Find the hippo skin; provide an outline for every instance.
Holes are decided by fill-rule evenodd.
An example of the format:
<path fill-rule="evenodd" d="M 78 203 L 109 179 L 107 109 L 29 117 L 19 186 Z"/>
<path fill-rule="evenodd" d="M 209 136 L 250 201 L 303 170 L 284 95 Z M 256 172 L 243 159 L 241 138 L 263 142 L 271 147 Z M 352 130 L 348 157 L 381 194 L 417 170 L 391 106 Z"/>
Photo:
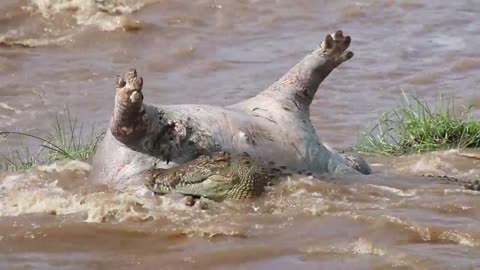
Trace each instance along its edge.
<path fill-rule="evenodd" d="M 245 152 L 259 160 L 285 166 L 293 170 L 336 174 L 368 174 L 370 169 L 365 161 L 358 157 L 354 158 L 339 153 L 332 148 L 320 142 L 319 137 L 311 123 L 309 107 L 320 84 L 335 68 L 352 57 L 353 53 L 347 49 L 352 39 L 339 30 L 323 39 L 320 46 L 307 55 L 296 65 L 278 80 L 254 97 L 225 107 L 193 104 L 171 105 L 150 105 L 143 103 L 143 80 L 133 68 L 124 77 L 117 77 L 115 105 L 109 128 L 94 157 L 91 177 L 97 181 L 122 190 L 143 186 L 143 176 L 153 168 L 169 168 L 192 160 L 200 156 L 220 151 L 236 154 Z"/>

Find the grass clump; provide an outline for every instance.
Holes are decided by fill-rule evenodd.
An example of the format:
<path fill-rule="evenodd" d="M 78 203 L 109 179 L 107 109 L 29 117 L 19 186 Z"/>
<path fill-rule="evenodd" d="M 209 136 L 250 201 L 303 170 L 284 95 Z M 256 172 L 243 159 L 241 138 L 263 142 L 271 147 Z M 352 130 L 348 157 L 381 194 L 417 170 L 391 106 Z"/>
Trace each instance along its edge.
<path fill-rule="evenodd" d="M 382 113 L 379 117 L 376 124 L 368 130 L 361 133 L 360 137 L 355 147 L 357 151 L 367 154 L 400 155 L 405 154 L 418 153 L 435 150 L 457 148 L 478 148 L 480 145 L 480 121 L 471 115 L 472 106 L 463 107 L 457 112 L 452 99 L 446 100 L 441 96 L 438 97 L 434 107 L 429 106 L 427 102 L 416 97 L 409 98 L 403 91 L 403 96 L 401 105 L 389 112 Z"/>
<path fill-rule="evenodd" d="M 86 132 L 83 123 L 79 122 L 76 118 L 72 118 L 67 108 L 64 115 L 57 115 L 55 123 L 46 138 L 44 138 L 31 134 L 13 131 L 0 131 L 0 137 L 18 136 L 18 144 L 15 149 L 10 145 L 8 145 L 8 154 L 4 154 L 0 155 L 0 169 L 2 169 L 13 172 L 26 170 L 35 165 L 50 163 L 59 160 L 69 159 L 74 160 L 89 160 L 95 152 L 98 143 L 103 137 L 105 133 L 104 129 L 99 128 L 95 125 L 90 126 Z M 24 137 L 40 143 L 40 147 L 34 151 L 25 143 Z"/>

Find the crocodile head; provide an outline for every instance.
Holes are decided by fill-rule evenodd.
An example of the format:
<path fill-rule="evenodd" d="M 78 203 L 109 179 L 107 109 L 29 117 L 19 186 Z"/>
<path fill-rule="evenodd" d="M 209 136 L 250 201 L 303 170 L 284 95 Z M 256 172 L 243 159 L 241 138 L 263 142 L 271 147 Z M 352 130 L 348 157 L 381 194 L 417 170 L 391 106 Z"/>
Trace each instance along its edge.
<path fill-rule="evenodd" d="M 246 153 L 241 154 L 236 156 L 232 156 L 225 152 L 218 152 L 209 157 L 207 156 L 202 156 L 194 160 L 170 169 L 154 169 L 149 171 L 146 176 L 145 184 L 148 188 L 156 193 L 164 194 L 167 193 L 178 193 L 198 197 L 203 197 L 217 201 L 221 201 L 225 199 L 236 199 L 241 200 L 259 196 L 264 192 L 265 187 L 274 176 L 263 164 Z"/>

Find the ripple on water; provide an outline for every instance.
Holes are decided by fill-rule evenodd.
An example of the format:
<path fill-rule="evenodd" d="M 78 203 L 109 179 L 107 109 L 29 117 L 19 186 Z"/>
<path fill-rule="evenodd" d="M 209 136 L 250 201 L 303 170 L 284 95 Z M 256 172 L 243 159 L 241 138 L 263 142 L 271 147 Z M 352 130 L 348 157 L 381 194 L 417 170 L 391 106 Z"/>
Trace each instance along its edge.
<path fill-rule="evenodd" d="M 476 59 L 468 58 L 463 58 L 458 60 L 457 60 L 451 68 L 451 72 L 459 73 L 471 71 L 476 71 L 480 70 L 480 60 Z"/>

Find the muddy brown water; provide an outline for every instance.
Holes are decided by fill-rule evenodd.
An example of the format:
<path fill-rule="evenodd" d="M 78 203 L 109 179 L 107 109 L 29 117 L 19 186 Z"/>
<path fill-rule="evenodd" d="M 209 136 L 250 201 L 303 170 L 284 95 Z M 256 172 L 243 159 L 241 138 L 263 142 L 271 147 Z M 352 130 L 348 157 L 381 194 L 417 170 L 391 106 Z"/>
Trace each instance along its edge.
<path fill-rule="evenodd" d="M 454 97 L 458 105 L 478 104 L 480 60 L 480 2 L 467 0 L 451 1 L 313 1 L 243 1 L 103 0 L 2 0 L 0 7 L 0 130 L 18 130 L 45 136 L 56 115 L 66 107 L 84 123 L 106 125 L 113 108 L 115 76 L 135 66 L 145 79 L 145 100 L 150 103 L 203 103 L 223 105 L 251 97 L 274 81 L 321 41 L 325 34 L 340 28 L 352 36 L 355 57 L 332 73 L 322 85 L 312 105 L 312 119 L 323 140 L 337 147 L 351 147 L 361 130 L 382 111 L 395 106 L 400 100 L 401 90 L 433 100 L 437 92 Z M 368 159 L 377 173 L 367 179 L 341 179 L 336 182 L 296 176 L 271 189 L 264 198 L 243 204 L 210 202 L 207 210 L 186 207 L 178 196 L 154 197 L 149 194 L 121 193 L 86 181 L 91 165 L 79 162 L 61 162 L 18 174 L 0 173 L 0 269 L 417 269 L 480 269 L 480 193 L 415 177 L 421 174 L 446 174 L 467 179 L 479 179 L 478 150 L 466 156 L 457 149 L 426 154 L 393 158 L 375 157 Z M 0 154 L 8 151 L 6 145 L 18 143 L 8 137 L 0 143 Z"/>

